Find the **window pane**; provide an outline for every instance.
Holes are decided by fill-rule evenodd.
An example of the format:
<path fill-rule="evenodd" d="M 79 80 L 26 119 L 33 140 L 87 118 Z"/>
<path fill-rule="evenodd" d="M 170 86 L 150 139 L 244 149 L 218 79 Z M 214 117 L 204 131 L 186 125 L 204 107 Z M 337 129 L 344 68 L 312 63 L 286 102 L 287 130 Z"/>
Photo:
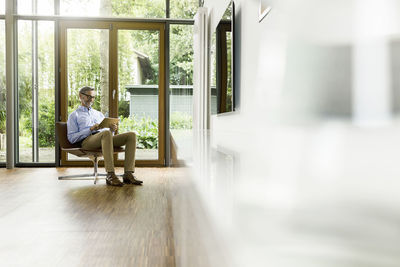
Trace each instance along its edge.
<path fill-rule="evenodd" d="M 0 14 L 5 14 L 5 0 L 0 0 Z"/>
<path fill-rule="evenodd" d="M 55 144 L 55 127 L 54 74 L 54 22 L 42 21 L 38 22 L 28 21 L 18 21 L 18 107 L 19 123 L 18 127 L 19 134 L 18 138 L 19 144 L 19 162 L 55 162 L 55 152 L 54 148 Z"/>
<path fill-rule="evenodd" d="M 19 143 L 19 162 L 32 162 L 32 109 L 32 22 L 28 21 L 19 21 L 18 24 L 18 84 L 19 104 L 18 106 L 19 112 L 18 116 L 19 120 L 19 133 L 18 137 Z"/>
<path fill-rule="evenodd" d="M 55 162 L 55 91 L 54 44 L 54 22 L 46 22 L 42 21 L 38 23 L 38 83 L 39 83 L 38 90 L 38 118 L 39 162 Z"/>
<path fill-rule="evenodd" d="M 133 131 L 137 133 L 137 142 L 136 159 L 141 160 L 151 160 L 158 159 L 158 150 L 159 144 L 158 140 L 159 130 L 158 132 L 159 118 L 158 114 L 159 106 L 159 38 L 159 31 L 151 30 L 118 30 L 118 90 L 119 102 L 118 115 L 120 119 L 119 133 Z M 118 153 L 119 159 L 124 159 L 124 153 Z"/>
<path fill-rule="evenodd" d="M 84 1 L 80 0 L 60 0 L 60 15 L 77 16 L 95 16 L 110 17 L 114 16 L 119 17 L 135 17 L 158 18 L 165 17 L 165 0 L 140 0 L 130 1 L 118 0 L 114 1 L 108 0 L 88 0 Z"/>
<path fill-rule="evenodd" d="M 5 24 L 4 20 L 0 20 L 0 162 L 6 162 L 6 91 L 5 70 Z"/>
<path fill-rule="evenodd" d="M 34 1 L 30 0 L 18 0 L 18 14 L 30 14 L 49 15 L 53 15 L 54 13 L 54 0 L 38 0 Z M 33 4 L 35 1 L 35 5 Z"/>
<path fill-rule="evenodd" d="M 109 30 L 103 29 L 67 29 L 67 82 L 68 86 L 67 90 L 68 98 L 68 115 L 78 108 L 81 104 L 79 97 L 79 89 L 84 86 L 89 86 L 95 88 L 97 96 L 93 104 L 93 108 L 101 112 L 107 117 L 109 113 L 109 61 Z M 68 153 L 68 160 L 86 160 L 88 159 L 78 157 Z"/>
<path fill-rule="evenodd" d="M 192 134 L 192 109 L 193 87 L 193 40 L 192 36 L 193 30 L 193 25 L 171 25 L 170 32 L 170 117 L 170 131 L 172 140 L 171 144 L 171 155 L 172 163 L 175 164 L 174 160 L 180 160 L 175 157 L 176 147 L 180 148 L 178 156 L 187 159 L 191 158 Z M 188 148 L 184 152 L 183 148 Z"/>
<path fill-rule="evenodd" d="M 170 17 L 172 18 L 187 19 L 193 19 L 197 11 L 199 5 L 199 1 L 197 0 L 170 0 Z"/>

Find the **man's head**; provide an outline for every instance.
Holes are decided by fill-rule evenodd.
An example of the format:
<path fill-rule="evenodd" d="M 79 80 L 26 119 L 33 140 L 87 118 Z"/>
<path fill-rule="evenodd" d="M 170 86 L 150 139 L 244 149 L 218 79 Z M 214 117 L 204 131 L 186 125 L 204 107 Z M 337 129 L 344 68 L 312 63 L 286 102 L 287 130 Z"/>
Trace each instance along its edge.
<path fill-rule="evenodd" d="M 90 108 L 92 105 L 96 96 L 96 94 L 94 88 L 86 86 L 83 86 L 79 91 L 79 95 L 82 106 L 84 106 L 88 108 Z"/>

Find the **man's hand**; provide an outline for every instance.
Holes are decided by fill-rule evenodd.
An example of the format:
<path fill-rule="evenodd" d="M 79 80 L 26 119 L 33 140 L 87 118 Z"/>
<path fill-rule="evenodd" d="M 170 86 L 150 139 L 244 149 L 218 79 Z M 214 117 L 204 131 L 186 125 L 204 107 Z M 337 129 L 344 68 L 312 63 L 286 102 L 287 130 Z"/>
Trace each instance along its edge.
<path fill-rule="evenodd" d="M 98 126 L 100 125 L 96 123 L 97 124 L 95 124 L 91 127 L 90 128 L 91 131 L 97 130 L 100 128 Z"/>
<path fill-rule="evenodd" d="M 118 124 L 115 123 L 110 125 L 110 129 L 113 133 L 114 132 L 118 129 Z"/>

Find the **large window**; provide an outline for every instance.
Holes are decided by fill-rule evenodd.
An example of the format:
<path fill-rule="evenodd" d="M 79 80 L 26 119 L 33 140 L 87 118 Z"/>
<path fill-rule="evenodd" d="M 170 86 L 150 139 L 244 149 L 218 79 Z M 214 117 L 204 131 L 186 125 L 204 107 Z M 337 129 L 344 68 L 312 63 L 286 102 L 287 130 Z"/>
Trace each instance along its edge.
<path fill-rule="evenodd" d="M 14 43 L 16 48 L 16 76 L 17 90 L 15 111 L 17 116 L 16 127 L 16 164 L 35 163 L 55 163 L 55 123 L 56 117 L 55 84 L 55 63 L 56 59 L 55 46 L 56 22 L 63 22 L 62 18 L 52 15 L 90 17 L 112 17 L 121 24 L 120 18 L 157 18 L 192 19 L 198 8 L 198 0 L 136 0 L 132 1 L 120 0 L 15 0 L 17 9 L 14 16 L 16 31 Z M 139 31 L 132 29 L 123 29 L 111 40 L 120 40 L 109 45 L 118 52 L 115 54 L 119 76 L 110 80 L 116 83 L 109 91 L 116 90 L 118 99 L 117 110 L 110 110 L 110 115 L 120 116 L 139 113 L 135 109 L 140 107 L 138 99 L 150 100 L 155 97 L 142 93 L 145 89 L 148 94 L 158 82 L 165 88 L 165 70 L 154 56 L 158 56 L 160 60 L 164 60 L 160 52 L 164 47 L 157 34 L 165 35 L 162 26 L 156 35 L 145 26 Z M 192 62 L 193 58 L 192 35 L 193 25 L 188 25 L 186 20 L 180 24 L 170 25 L 170 62 L 164 62 L 170 66 L 170 102 L 171 128 L 177 141 L 185 140 L 185 131 L 191 129 L 192 119 L 192 103 L 193 77 Z M 153 114 L 164 111 L 164 101 L 154 100 L 151 105 L 147 105 L 146 108 L 153 107 L 145 116 L 151 124 L 137 114 L 136 117 L 146 123 L 142 128 L 148 130 L 146 124 L 163 126 L 156 131 L 150 126 L 152 135 L 137 143 L 143 147 L 137 157 L 144 160 L 152 160 L 165 154 L 160 147 L 160 136 L 165 134 L 165 124 Z M 5 0 L 0 0 L 0 162 L 5 162 L 6 132 L 5 44 Z M 151 75 L 151 70 L 160 68 L 159 73 L 155 72 L 153 78 L 138 80 L 124 78 L 133 75 L 131 70 L 134 66 L 132 62 L 136 62 L 141 69 L 137 76 Z M 69 56 L 76 56 L 79 62 L 87 59 L 89 54 L 79 57 L 77 51 L 67 51 Z M 29 15 L 46 15 L 50 21 L 46 21 Z M 121 46 L 123 39 L 135 38 L 128 43 L 130 45 Z M 91 77 L 79 77 L 85 72 L 77 72 L 77 76 L 86 81 Z M 135 57 L 127 57 L 122 54 L 133 51 Z M 94 62 L 95 57 L 90 57 L 86 63 Z M 153 142 L 148 141 L 154 136 L 158 136 Z M 77 45 L 79 50 L 80 41 L 76 40 Z M 112 27 L 102 27 L 111 31 Z M 131 105 L 131 101 L 136 101 L 136 105 Z M 148 25 L 145 20 L 142 25 Z M 158 105 L 160 110 L 155 110 Z M 104 20 L 108 23 L 112 20 Z"/>
<path fill-rule="evenodd" d="M 120 17 L 128 17 L 151 18 L 160 18 L 165 17 L 165 0 L 137 0 L 133 1 L 119 0 L 60 0 L 60 14 L 70 16 L 90 16 L 113 17 L 111 16 Z"/>
<path fill-rule="evenodd" d="M 6 91 L 5 70 L 5 21 L 0 19 L 0 162 L 5 162 L 6 158 Z"/>
<path fill-rule="evenodd" d="M 18 131 L 19 153 L 19 162 L 55 162 L 55 109 L 54 92 L 55 88 L 54 69 L 54 22 L 44 21 L 30 21 L 20 20 L 18 23 L 18 112 L 19 126 Z"/>
<path fill-rule="evenodd" d="M 193 25 L 170 25 L 170 95 L 170 130 L 171 138 L 170 147 L 172 164 L 178 164 L 179 159 L 178 156 L 186 159 L 190 158 L 191 152 L 192 117 L 193 99 L 193 43 L 192 39 Z M 179 146 L 179 156 L 176 152 Z M 184 151 L 182 148 L 188 148 Z"/>

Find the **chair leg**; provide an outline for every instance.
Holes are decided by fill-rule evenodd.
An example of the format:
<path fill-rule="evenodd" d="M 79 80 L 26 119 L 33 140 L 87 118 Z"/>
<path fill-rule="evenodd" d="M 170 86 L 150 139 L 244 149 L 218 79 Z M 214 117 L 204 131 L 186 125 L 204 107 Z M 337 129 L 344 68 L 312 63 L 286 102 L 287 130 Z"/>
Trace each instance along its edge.
<path fill-rule="evenodd" d="M 98 173 L 98 165 L 99 157 L 94 156 L 90 156 L 89 159 L 93 162 L 94 166 L 94 172 L 89 174 L 82 174 L 72 175 L 60 176 L 59 175 L 58 180 L 94 180 L 94 184 L 97 184 L 97 180 L 100 179 L 105 179 L 99 177 L 105 177 L 108 175 L 105 173 Z M 122 177 L 122 175 L 117 175 L 117 177 Z"/>
<path fill-rule="evenodd" d="M 59 175 L 58 180 L 92 180 L 94 176 L 94 174 L 92 173 L 88 174 L 84 174 L 72 175 L 60 176 Z M 81 179 L 75 179 L 77 178 L 83 178 Z"/>
<path fill-rule="evenodd" d="M 98 176 L 98 158 L 96 155 L 93 160 L 94 166 L 94 184 L 98 183 L 97 182 Z"/>
<path fill-rule="evenodd" d="M 105 177 L 108 175 L 103 173 L 98 173 L 98 164 L 99 158 L 95 156 L 92 156 L 88 158 L 93 162 L 94 166 L 94 172 L 92 173 L 86 174 L 68 175 L 64 176 L 60 176 L 59 175 L 58 180 L 94 180 L 94 184 L 97 184 L 97 180 L 100 179 L 105 179 L 99 177 Z"/>

